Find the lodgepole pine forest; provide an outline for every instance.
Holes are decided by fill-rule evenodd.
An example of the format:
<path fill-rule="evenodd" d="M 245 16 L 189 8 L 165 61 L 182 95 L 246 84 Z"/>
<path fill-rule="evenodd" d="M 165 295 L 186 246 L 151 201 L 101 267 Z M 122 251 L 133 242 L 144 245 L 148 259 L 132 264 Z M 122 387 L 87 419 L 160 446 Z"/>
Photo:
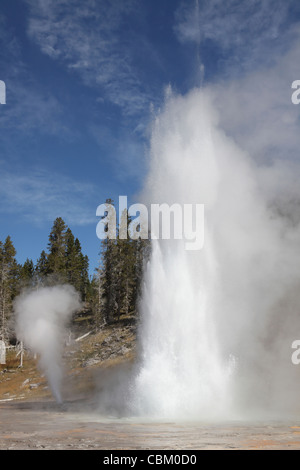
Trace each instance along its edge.
<path fill-rule="evenodd" d="M 116 239 L 107 238 L 100 241 L 99 251 L 96 255 L 99 259 L 99 266 L 91 276 L 89 272 L 89 259 L 82 251 L 81 243 L 62 218 L 58 217 L 54 222 L 49 235 L 46 249 L 42 251 L 35 263 L 29 258 L 22 264 L 17 263 L 17 250 L 9 234 L 4 241 L 0 241 L 0 338 L 6 342 L 15 342 L 13 303 L 16 297 L 26 289 L 37 289 L 43 286 L 69 284 L 73 286 L 80 295 L 82 302 L 82 311 L 76 313 L 76 318 L 84 316 L 95 329 L 106 324 L 118 323 L 123 316 L 130 316 L 134 321 L 138 315 L 138 302 L 142 280 L 143 266 L 150 253 L 150 241 L 140 239 L 134 240 L 130 238 L 120 239 L 118 229 Z"/>

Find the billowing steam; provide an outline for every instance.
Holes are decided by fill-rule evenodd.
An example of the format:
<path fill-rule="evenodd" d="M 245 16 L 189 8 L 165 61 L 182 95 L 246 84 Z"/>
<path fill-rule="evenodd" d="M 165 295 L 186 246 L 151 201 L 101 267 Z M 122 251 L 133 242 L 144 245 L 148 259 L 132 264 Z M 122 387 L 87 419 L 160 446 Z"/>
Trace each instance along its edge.
<path fill-rule="evenodd" d="M 65 330 L 66 325 L 72 314 L 80 308 L 80 303 L 78 294 L 72 286 L 67 285 L 59 286 L 45 287 L 24 293 L 16 299 L 14 306 L 16 317 L 16 330 L 18 339 L 23 341 L 26 347 L 39 356 L 39 364 L 42 370 L 46 375 L 54 397 L 58 403 L 62 403 L 61 389 L 62 377 L 62 368 L 61 364 Z"/>
<path fill-rule="evenodd" d="M 145 285 L 141 305 L 142 319 L 140 331 L 140 363 L 133 385 L 132 405 L 137 413 L 164 418 L 212 418 L 261 415 L 261 411 L 277 414 L 298 410 L 299 372 L 291 362 L 291 343 L 300 333 L 299 301 L 300 273 L 300 231 L 296 208 L 300 199 L 291 164 L 283 159 L 279 163 L 257 162 L 223 131 L 209 90 L 195 89 L 186 96 L 169 96 L 165 107 L 154 123 L 150 153 L 150 167 L 145 189 L 145 203 L 158 203 L 205 204 L 205 237 L 204 248 L 197 252 L 188 252 L 181 241 L 156 241 L 145 275 Z M 291 201 L 288 194 L 294 195 Z"/>

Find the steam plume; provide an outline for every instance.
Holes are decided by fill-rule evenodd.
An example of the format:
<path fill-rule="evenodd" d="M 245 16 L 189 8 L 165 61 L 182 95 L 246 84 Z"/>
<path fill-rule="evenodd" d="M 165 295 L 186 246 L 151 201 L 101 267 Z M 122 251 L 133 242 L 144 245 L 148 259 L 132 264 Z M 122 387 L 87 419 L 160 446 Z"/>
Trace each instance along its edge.
<path fill-rule="evenodd" d="M 26 292 L 19 296 L 16 300 L 14 306 L 16 317 L 16 329 L 18 338 L 34 353 L 38 354 L 39 358 L 39 364 L 46 376 L 52 391 L 53 395 L 58 403 L 62 403 L 61 389 L 62 373 L 61 360 L 65 329 L 65 327 L 72 314 L 81 307 L 78 294 L 72 286 L 65 285 L 63 286 L 44 287 L 34 291 Z"/>
<path fill-rule="evenodd" d="M 142 318 L 140 333 L 140 366 L 134 382 L 133 406 L 139 413 L 168 418 L 192 418 L 252 416 L 254 412 L 287 413 L 297 408 L 299 376 L 291 362 L 291 344 L 299 326 L 298 314 L 300 275 L 299 220 L 290 216 L 300 195 L 288 163 L 283 160 L 278 164 L 257 162 L 222 130 L 210 91 L 195 89 L 186 96 L 170 96 L 153 126 L 150 154 L 150 167 L 144 193 L 145 203 L 201 203 L 205 205 L 205 247 L 199 252 L 188 253 L 180 241 L 157 241 L 145 274 L 145 285 L 141 304 Z M 285 195 L 296 194 L 291 205 Z"/>

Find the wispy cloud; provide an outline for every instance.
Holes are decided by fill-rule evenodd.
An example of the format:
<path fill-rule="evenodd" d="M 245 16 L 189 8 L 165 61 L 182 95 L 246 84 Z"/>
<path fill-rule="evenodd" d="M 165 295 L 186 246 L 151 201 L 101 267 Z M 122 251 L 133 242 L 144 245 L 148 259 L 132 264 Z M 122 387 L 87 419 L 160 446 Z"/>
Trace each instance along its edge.
<path fill-rule="evenodd" d="M 183 0 L 176 14 L 176 24 L 174 28 L 179 41 L 185 44 L 191 43 L 198 46 L 201 61 L 205 62 L 207 49 L 213 56 L 212 60 L 219 61 L 214 66 L 215 75 L 212 80 L 206 83 L 214 100 L 215 108 L 219 113 L 219 127 L 236 142 L 258 169 L 256 173 L 259 186 L 266 195 L 270 205 L 274 204 L 275 196 L 277 209 L 291 215 L 291 219 L 300 221 L 299 208 L 300 197 L 299 182 L 300 169 L 299 160 L 300 136 L 299 130 L 300 106 L 292 105 L 291 98 L 292 92 L 291 83 L 300 77 L 300 28 L 299 17 L 300 9 L 298 4 L 298 14 L 292 13 L 298 3 L 291 0 L 230 0 L 226 1 L 218 0 Z"/>
<path fill-rule="evenodd" d="M 54 96 L 48 95 L 38 91 L 36 87 L 31 83 L 27 82 L 28 87 L 24 81 L 16 80 L 11 78 L 6 82 L 7 96 L 7 102 L 6 106 L 1 108 L 0 121 L 1 130 L 3 134 L 1 140 L 5 140 L 5 134 L 7 131 L 16 133 L 20 136 L 27 135 L 38 130 L 40 133 L 49 135 L 58 134 L 62 135 L 64 131 L 68 132 L 63 123 L 61 106 L 59 102 Z"/>
<path fill-rule="evenodd" d="M 174 29 L 179 40 L 183 43 L 193 42 L 198 44 L 201 50 L 206 41 L 211 41 L 219 51 L 220 59 L 227 68 L 233 68 L 235 72 L 245 69 L 249 71 L 253 65 L 259 62 L 271 63 L 275 56 L 287 46 L 283 36 L 293 20 L 289 12 L 294 4 L 293 0 L 250 0 L 202 0 L 183 0 L 176 13 L 176 23 Z"/>
<path fill-rule="evenodd" d="M 221 0 L 184 0 L 177 11 L 175 31 L 181 41 L 197 43 L 201 51 L 205 46 L 205 41 L 210 40 L 227 53 L 222 56 L 224 74 L 217 69 L 218 73 L 210 85 L 215 99 L 215 106 L 220 112 L 220 126 L 237 141 L 240 146 L 259 162 L 265 163 L 280 159 L 297 159 L 300 145 L 299 123 L 300 115 L 300 107 L 291 103 L 291 83 L 299 78 L 300 48 L 300 28 L 299 15 L 290 15 L 295 3 L 291 0 L 279 0 L 275 3 L 271 0 L 229 0 L 225 2 Z"/>
<path fill-rule="evenodd" d="M 300 106 L 292 104 L 291 98 L 292 94 L 291 83 L 300 76 L 300 29 L 295 26 L 292 30 L 288 49 L 280 54 L 273 58 L 272 64 L 262 64 L 243 76 L 225 80 L 221 80 L 210 87 L 216 108 L 219 112 L 219 125 L 223 132 L 230 136 L 246 154 L 256 168 L 257 182 L 270 206 L 278 213 L 285 214 L 292 224 L 300 224 L 300 189 L 299 185 L 300 169 L 299 157 L 300 139 L 299 127 L 300 117 Z"/>
<path fill-rule="evenodd" d="M 151 99 L 151 91 L 141 80 L 139 76 L 139 70 L 134 63 L 133 52 L 135 45 L 129 31 L 124 26 L 128 17 L 134 17 L 139 4 L 136 0 L 116 0 L 112 2 L 108 0 L 87 0 L 83 2 L 79 0 L 26 0 L 29 6 L 30 15 L 28 25 L 28 34 L 39 46 L 43 53 L 77 73 L 84 83 L 99 90 L 99 96 L 118 106 L 125 115 L 135 115 L 146 109 Z"/>
<path fill-rule="evenodd" d="M 0 177 L 0 196 L 1 202 L 0 209 L 0 213 L 7 214 L 13 214 L 17 216 L 22 220 L 30 221 L 34 225 L 42 226 L 46 222 L 51 222 L 57 217 L 61 216 L 66 222 L 75 226 L 80 226 L 95 223 L 95 209 L 98 203 L 96 189 L 90 184 L 75 180 L 69 177 L 62 175 L 53 173 L 49 174 L 43 170 L 39 171 L 35 170 L 26 174 L 18 173 L 6 170 L 2 163 Z"/>
<path fill-rule="evenodd" d="M 60 103 L 54 95 L 45 92 L 37 83 L 31 72 L 22 60 L 21 46 L 13 31 L 9 27 L 6 20 L 3 15 L 0 15 L 0 42 L 3 46 L 0 51 L 1 79 L 5 81 L 7 98 L 6 105 L 1 107 L 0 119 L 1 135 L 1 141 L 6 140 L 6 133 L 14 132 L 22 135 L 38 130 L 43 133 L 50 134 L 62 133 L 64 126 L 61 118 L 62 110 Z M 11 138 L 10 134 L 7 138 Z"/>

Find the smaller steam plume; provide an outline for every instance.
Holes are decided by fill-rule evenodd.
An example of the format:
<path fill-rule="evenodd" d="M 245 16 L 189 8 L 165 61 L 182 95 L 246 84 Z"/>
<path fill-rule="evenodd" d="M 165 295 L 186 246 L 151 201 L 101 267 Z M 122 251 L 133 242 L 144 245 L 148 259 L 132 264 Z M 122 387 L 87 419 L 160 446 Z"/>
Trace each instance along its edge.
<path fill-rule="evenodd" d="M 16 331 L 18 339 L 24 342 L 24 345 L 39 356 L 39 365 L 46 376 L 54 397 L 58 403 L 62 403 L 61 388 L 62 378 L 63 374 L 61 364 L 62 352 L 63 348 L 66 325 L 72 314 L 80 308 L 80 304 L 79 295 L 73 287 L 68 285 L 58 286 L 44 287 L 37 290 L 25 292 L 15 299 L 14 309 L 16 317 Z"/>

